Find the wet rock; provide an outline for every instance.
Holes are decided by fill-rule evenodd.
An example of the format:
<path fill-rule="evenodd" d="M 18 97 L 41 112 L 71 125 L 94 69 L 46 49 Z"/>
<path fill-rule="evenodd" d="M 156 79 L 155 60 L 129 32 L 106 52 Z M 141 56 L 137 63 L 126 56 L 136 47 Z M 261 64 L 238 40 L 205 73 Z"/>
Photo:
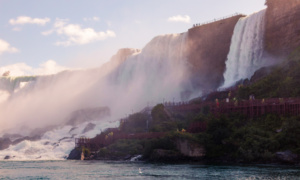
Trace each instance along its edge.
<path fill-rule="evenodd" d="M 5 160 L 7 160 L 11 158 L 11 157 L 7 155 L 7 156 L 4 157 Z"/>
<path fill-rule="evenodd" d="M 170 150 L 159 149 L 155 149 L 151 155 L 150 160 L 151 161 L 155 161 L 162 162 L 166 161 L 167 162 L 174 162 L 179 161 L 183 159 L 183 156 L 178 152 Z"/>
<path fill-rule="evenodd" d="M 277 159 L 281 161 L 281 162 L 288 163 L 297 163 L 298 159 L 298 155 L 293 153 L 289 150 L 282 152 L 276 152 L 276 155 Z"/>
<path fill-rule="evenodd" d="M 188 157 L 200 158 L 205 156 L 206 154 L 205 148 L 203 146 L 196 143 L 191 142 L 187 140 L 177 140 L 176 143 L 177 148 L 180 153 Z"/>
<path fill-rule="evenodd" d="M 8 148 L 12 143 L 10 139 L 8 138 L 0 138 L 0 150 L 3 150 Z"/>
<path fill-rule="evenodd" d="M 17 139 L 24 137 L 23 136 L 19 134 L 13 134 L 5 133 L 3 136 L 3 138 L 8 138 L 12 141 L 13 141 Z"/>
<path fill-rule="evenodd" d="M 46 145 L 50 144 L 50 142 L 48 141 L 43 144 Z"/>
<path fill-rule="evenodd" d="M 31 131 L 30 135 L 29 136 L 33 137 L 37 136 L 41 136 L 43 135 L 48 131 L 50 131 L 58 127 L 56 126 L 52 125 L 54 126 L 49 126 L 42 128 L 37 128 Z"/>
<path fill-rule="evenodd" d="M 85 133 L 94 129 L 96 125 L 92 123 L 91 123 L 87 124 L 87 125 L 82 132 L 83 133 Z"/>
<path fill-rule="evenodd" d="M 127 155 L 122 159 L 126 160 L 130 160 L 132 157 L 132 155 Z"/>
<path fill-rule="evenodd" d="M 52 146 L 54 147 L 58 147 L 59 145 L 59 143 L 53 143 Z"/>
<path fill-rule="evenodd" d="M 110 109 L 107 107 L 99 107 L 95 108 L 83 109 L 75 111 L 71 114 L 71 115 L 67 123 L 65 124 L 75 126 L 82 123 L 97 120 L 99 120 L 108 116 L 110 116 Z"/>
<path fill-rule="evenodd" d="M 80 160 L 81 158 L 81 151 L 79 151 L 79 150 L 75 148 L 75 149 L 72 150 L 69 155 L 67 159 L 70 160 Z"/>
<path fill-rule="evenodd" d="M 142 159 L 142 155 L 137 155 L 133 157 L 129 160 L 133 162 L 135 161 L 138 161 Z"/>
<path fill-rule="evenodd" d="M 28 136 L 24 137 L 23 137 L 16 140 L 11 143 L 14 145 L 15 145 L 22 142 L 23 141 L 27 140 L 30 141 L 35 141 L 40 140 L 41 137 L 39 136 L 35 136 L 31 137 Z"/>
<path fill-rule="evenodd" d="M 70 133 L 79 127 L 74 127 L 70 129 L 69 133 Z"/>
<path fill-rule="evenodd" d="M 69 142 L 73 141 L 73 136 L 71 137 L 65 137 L 61 139 L 59 139 L 59 142 L 64 141 L 65 142 Z"/>

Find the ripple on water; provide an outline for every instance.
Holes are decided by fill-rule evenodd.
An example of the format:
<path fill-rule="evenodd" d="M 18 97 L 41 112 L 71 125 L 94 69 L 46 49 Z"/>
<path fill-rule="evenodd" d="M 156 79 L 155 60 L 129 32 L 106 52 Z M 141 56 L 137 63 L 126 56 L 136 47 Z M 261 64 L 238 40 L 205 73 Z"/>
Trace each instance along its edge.
<path fill-rule="evenodd" d="M 101 161 L 26 161 L 22 162 L 2 161 L 0 164 L 0 179 L 250 179 L 300 179 L 300 172 L 299 167 L 289 166 L 243 166 L 197 165 L 191 165 L 187 164 L 183 165 L 157 164 L 138 162 L 115 162 L 109 161 L 105 162 Z"/>

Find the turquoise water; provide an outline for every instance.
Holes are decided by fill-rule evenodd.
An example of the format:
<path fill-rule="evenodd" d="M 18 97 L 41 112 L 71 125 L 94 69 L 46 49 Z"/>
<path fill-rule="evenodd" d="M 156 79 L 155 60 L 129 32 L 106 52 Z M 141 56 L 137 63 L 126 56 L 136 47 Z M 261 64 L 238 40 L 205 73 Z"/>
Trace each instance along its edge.
<path fill-rule="evenodd" d="M 101 161 L 28 161 L 22 162 L 0 161 L 0 179 L 247 179 L 251 180 L 258 179 L 300 179 L 300 168 L 295 166 L 277 166 L 273 165 L 271 166 L 264 165 L 252 166 L 234 166 L 212 165 L 186 165 L 153 164 L 141 162 L 113 162 L 109 161 L 105 162 Z"/>

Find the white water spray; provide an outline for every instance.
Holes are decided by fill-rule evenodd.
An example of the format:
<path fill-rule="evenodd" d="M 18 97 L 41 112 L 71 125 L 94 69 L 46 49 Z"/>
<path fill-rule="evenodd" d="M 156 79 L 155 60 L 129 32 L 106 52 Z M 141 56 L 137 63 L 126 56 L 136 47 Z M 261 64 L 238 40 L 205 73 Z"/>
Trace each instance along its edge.
<path fill-rule="evenodd" d="M 253 75 L 255 71 L 262 67 L 266 65 L 266 63 L 262 57 L 263 53 L 263 46 L 264 28 L 265 20 L 264 22 L 265 14 L 266 9 L 261 11 L 240 19 L 235 27 L 233 36 L 231 42 L 230 51 L 227 58 L 226 65 L 226 70 L 224 74 L 225 81 L 223 87 L 228 87 L 232 85 L 237 81 L 241 79 L 249 78 Z"/>
<path fill-rule="evenodd" d="M 82 136 L 92 137 L 108 127 L 118 126 L 118 122 L 111 122 L 123 117 L 127 114 L 138 111 L 145 107 L 149 103 L 155 104 L 164 101 L 180 100 L 181 92 L 188 89 L 186 71 L 187 71 L 186 60 L 186 34 L 172 34 L 156 37 L 141 51 L 134 50 L 130 51 L 132 55 L 124 59 L 119 59 L 117 55 L 113 57 L 117 59 L 99 69 L 69 72 L 63 72 L 56 75 L 40 77 L 33 83 L 30 83 L 30 87 L 24 87 L 12 93 L 10 97 L 0 103 L 0 137 L 5 133 L 18 133 L 24 136 L 29 134 L 36 128 L 41 128 L 56 125 L 56 128 L 48 131 L 37 141 L 30 141 L 26 140 L 16 145 L 12 145 L 7 149 L 0 152 L 0 160 L 9 155 L 12 160 L 41 159 L 64 159 L 74 146 L 74 138 Z M 73 111 L 86 108 L 101 107 L 110 107 L 111 117 L 92 122 L 96 125 L 94 129 L 83 134 L 83 130 L 88 123 L 83 123 L 77 127 L 67 126 L 62 126 Z M 71 129 L 78 128 L 74 131 Z"/>

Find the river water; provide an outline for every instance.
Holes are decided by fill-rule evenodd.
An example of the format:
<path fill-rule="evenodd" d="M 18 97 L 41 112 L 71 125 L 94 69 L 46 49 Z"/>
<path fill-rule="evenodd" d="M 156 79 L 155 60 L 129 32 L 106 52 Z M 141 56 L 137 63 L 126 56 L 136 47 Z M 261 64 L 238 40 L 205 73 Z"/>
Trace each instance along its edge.
<path fill-rule="evenodd" d="M 300 168 L 296 166 L 258 165 L 254 165 L 248 166 L 244 165 L 240 166 L 216 165 L 207 165 L 185 164 L 180 165 L 166 164 L 155 164 L 140 162 L 92 161 L 0 161 L 0 179 L 247 179 L 251 180 L 258 179 L 300 179 Z"/>

